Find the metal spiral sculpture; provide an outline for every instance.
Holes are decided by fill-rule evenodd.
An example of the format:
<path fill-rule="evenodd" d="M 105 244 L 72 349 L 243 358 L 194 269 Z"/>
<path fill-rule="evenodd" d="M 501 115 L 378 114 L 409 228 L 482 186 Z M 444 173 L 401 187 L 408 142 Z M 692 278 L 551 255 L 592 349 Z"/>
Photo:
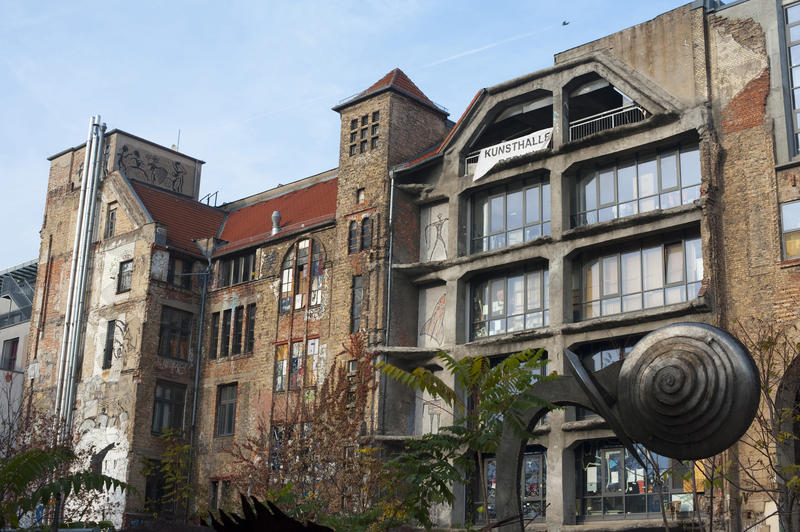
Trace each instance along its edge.
<path fill-rule="evenodd" d="M 618 383 L 618 399 L 619 421 L 626 435 L 657 453 L 679 459 L 695 459 L 719 453 L 741 437 L 749 426 L 756 412 L 759 396 L 759 382 L 757 368 L 744 346 L 727 332 L 704 324 L 671 324 L 644 337 L 626 357 L 619 372 Z"/>

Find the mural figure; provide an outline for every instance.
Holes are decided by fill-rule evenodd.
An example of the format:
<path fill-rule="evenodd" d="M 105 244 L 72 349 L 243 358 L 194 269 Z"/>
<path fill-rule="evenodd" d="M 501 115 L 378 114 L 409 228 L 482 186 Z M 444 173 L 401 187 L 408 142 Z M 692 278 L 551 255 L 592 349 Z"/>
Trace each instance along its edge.
<path fill-rule="evenodd" d="M 117 359 L 121 359 L 125 352 L 133 352 L 133 341 L 132 336 L 126 323 L 125 323 L 120 320 L 115 320 L 115 330 L 112 356 Z"/>
<path fill-rule="evenodd" d="M 176 192 L 182 191 L 186 170 L 179 161 L 173 162 L 171 170 L 161 165 L 160 159 L 155 156 L 146 156 L 150 161 L 146 164 L 138 150 L 131 151 L 127 145 L 123 145 L 117 157 L 117 167 L 129 178 L 151 183 Z"/>
<path fill-rule="evenodd" d="M 447 250 L 446 243 L 443 236 L 443 228 L 450 218 L 444 217 L 439 213 L 437 213 L 437 219 L 429 223 L 425 228 L 425 239 L 426 249 L 430 250 L 427 259 L 428 260 L 432 260 L 438 245 L 441 243 L 445 258 L 447 255 Z M 431 238 L 431 234 L 435 231 L 435 235 Z M 431 240 L 433 240 L 433 244 L 431 246 Z"/>
<path fill-rule="evenodd" d="M 143 165 L 139 150 L 134 150 L 131 152 L 127 145 L 123 145 L 117 157 L 117 168 L 129 179 L 135 179 L 149 183 L 149 177 L 146 169 Z"/>
<path fill-rule="evenodd" d="M 442 344 L 444 333 L 444 321 L 446 301 L 446 293 L 440 297 L 435 306 L 433 311 L 424 324 L 422 328 L 421 334 L 428 336 L 440 345 Z"/>

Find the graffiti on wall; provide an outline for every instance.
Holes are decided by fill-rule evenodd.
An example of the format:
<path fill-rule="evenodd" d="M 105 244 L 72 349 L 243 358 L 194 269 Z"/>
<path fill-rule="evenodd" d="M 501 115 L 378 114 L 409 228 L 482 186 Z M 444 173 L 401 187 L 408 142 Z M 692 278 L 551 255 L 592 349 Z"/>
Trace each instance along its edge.
<path fill-rule="evenodd" d="M 419 331 L 420 341 L 421 346 L 440 346 L 444 339 L 444 323 L 446 303 L 446 294 L 443 287 L 437 287 L 421 291 L 420 304 L 420 311 L 423 321 Z M 437 291 L 442 293 L 433 305 L 429 305 L 429 301 L 433 301 Z"/>
<path fill-rule="evenodd" d="M 449 218 L 447 214 L 448 205 L 446 203 L 423 208 L 420 213 L 421 238 L 420 247 L 420 261 L 443 260 L 447 258 L 447 245 L 449 222 Z"/>
<path fill-rule="evenodd" d="M 147 154 L 143 155 L 137 149 L 132 149 L 127 145 L 123 145 L 121 149 L 117 154 L 117 167 L 127 178 L 147 182 L 177 192 L 182 192 L 186 170 L 179 161 L 172 161 L 172 167 L 168 168 L 169 163 L 164 163 L 156 156 Z"/>

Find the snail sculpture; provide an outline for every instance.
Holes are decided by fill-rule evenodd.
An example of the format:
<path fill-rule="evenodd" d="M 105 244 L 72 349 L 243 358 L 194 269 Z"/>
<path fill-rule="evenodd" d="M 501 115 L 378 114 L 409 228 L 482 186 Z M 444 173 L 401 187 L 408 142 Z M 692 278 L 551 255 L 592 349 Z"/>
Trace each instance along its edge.
<path fill-rule="evenodd" d="M 759 404 L 760 382 L 755 363 L 745 347 L 729 333 L 713 326 L 697 323 L 679 323 L 660 328 L 641 339 L 624 359 L 594 373 L 587 371 L 576 354 L 565 348 L 565 354 L 573 375 L 535 384 L 527 393 L 553 404 L 582 406 L 593 410 L 603 417 L 623 444 L 640 463 L 644 464 L 636 449 L 635 442 L 663 456 L 684 460 L 706 458 L 726 450 L 745 433 L 755 416 Z M 514 431 L 506 428 L 497 453 L 497 518 L 520 515 L 519 471 L 525 442 Z M 536 407 L 525 413 L 524 417 L 531 428 L 547 409 Z M 504 528 L 519 529 L 516 523 Z"/>

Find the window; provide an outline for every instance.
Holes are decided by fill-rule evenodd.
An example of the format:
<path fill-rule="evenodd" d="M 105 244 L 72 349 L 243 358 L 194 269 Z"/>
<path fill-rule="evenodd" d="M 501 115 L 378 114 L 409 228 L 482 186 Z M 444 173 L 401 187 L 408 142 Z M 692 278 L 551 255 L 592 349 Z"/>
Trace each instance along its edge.
<path fill-rule="evenodd" d="M 365 188 L 358 188 L 356 192 L 356 202 L 357 204 L 361 204 L 365 202 Z"/>
<path fill-rule="evenodd" d="M 117 211 L 115 203 L 109 205 L 106 217 L 105 238 L 109 238 L 113 237 L 115 233 L 116 217 Z"/>
<path fill-rule="evenodd" d="M 372 122 L 376 122 L 378 121 L 380 116 L 380 112 L 379 111 L 376 111 L 372 112 Z"/>
<path fill-rule="evenodd" d="M 357 141 L 358 140 L 358 136 L 357 132 L 354 131 L 350 133 L 350 142 L 353 143 Z"/>
<path fill-rule="evenodd" d="M 107 323 L 107 330 L 102 369 L 107 369 L 111 368 L 114 349 L 114 344 L 116 325 L 116 320 L 109 320 Z"/>
<path fill-rule="evenodd" d="M 368 145 L 367 141 L 365 140 L 364 140 L 360 142 L 359 149 L 360 153 L 364 153 L 367 151 Z"/>
<path fill-rule="evenodd" d="M 193 315 L 189 312 L 170 307 L 164 306 L 162 310 L 159 339 L 158 354 L 164 357 L 176 358 L 187 360 L 189 352 L 189 346 L 191 331 L 191 327 Z"/>
<path fill-rule="evenodd" d="M 351 156 L 356 155 L 357 151 L 357 146 L 356 144 L 352 144 L 349 148 L 349 155 Z M 352 140 L 355 141 L 355 139 Z"/>
<path fill-rule="evenodd" d="M 227 357 L 229 353 L 230 339 L 231 315 L 232 310 L 228 309 L 228 310 L 223 311 L 222 318 L 221 336 L 222 338 L 220 350 L 220 357 Z"/>
<path fill-rule="evenodd" d="M 358 246 L 359 245 L 358 238 L 358 225 L 356 221 L 351 221 L 349 225 L 348 234 L 348 253 L 352 254 L 359 251 Z"/>
<path fill-rule="evenodd" d="M 574 277 L 581 280 L 581 286 L 577 287 L 575 313 L 575 320 L 584 319 L 669 305 L 695 299 L 699 291 L 703 274 L 701 238 L 691 238 L 663 244 L 647 245 L 640 248 L 606 255 L 583 263 L 581 275 Z"/>
<path fill-rule="evenodd" d="M 183 426 L 184 406 L 186 386 L 181 384 L 164 381 L 156 381 L 155 396 L 152 425 L 151 430 L 154 433 L 159 434 L 168 429 L 180 430 Z"/>
<path fill-rule="evenodd" d="M 168 269 L 167 280 L 168 284 L 188 290 L 192 288 L 192 269 L 193 261 L 183 258 L 178 258 L 170 254 Z"/>
<path fill-rule="evenodd" d="M 359 122 L 358 119 L 352 119 L 350 123 L 350 129 L 353 130 L 357 129 L 358 127 Z"/>
<path fill-rule="evenodd" d="M 305 367 L 305 386 L 315 386 L 320 379 L 320 375 L 324 370 L 325 363 L 324 358 L 320 353 L 319 338 L 308 339 L 307 343 Z"/>
<path fill-rule="evenodd" d="M 541 520 L 545 519 L 546 493 L 546 454 L 543 448 L 536 446 L 531 446 L 523 455 L 520 475 L 523 518 Z M 496 457 L 485 458 L 484 466 L 485 470 L 484 479 L 488 501 L 486 507 L 489 519 L 496 520 L 496 498 L 497 482 Z M 477 506 L 484 506 L 481 502 Z M 483 490 L 479 490 L 480 495 Z"/>
<path fill-rule="evenodd" d="M 632 336 L 601 342 L 595 342 L 578 347 L 575 351 L 580 357 L 583 365 L 589 372 L 596 372 L 622 359 L 630 352 L 641 337 L 642 336 Z M 591 410 L 583 407 L 576 407 L 576 419 L 581 420 L 591 418 L 599 417 L 599 415 Z"/>
<path fill-rule="evenodd" d="M 175 505 L 174 501 L 166 502 L 167 496 L 166 481 L 162 472 L 162 462 L 158 460 L 146 459 L 145 469 L 147 472 L 146 476 L 145 497 L 145 507 L 148 512 L 156 513 L 165 516 L 172 516 L 175 510 Z"/>
<path fill-rule="evenodd" d="M 360 276 L 354 276 L 352 280 L 352 286 L 351 321 L 351 333 L 357 333 L 361 327 L 361 321 L 362 299 L 363 294 L 362 289 L 362 277 Z"/>
<path fill-rule="evenodd" d="M 10 371 L 15 369 L 19 339 L 19 338 L 4 340 L 3 344 L 2 357 L 0 360 L 0 369 Z"/>
<path fill-rule="evenodd" d="M 218 510 L 218 501 L 219 481 L 217 480 L 210 481 L 209 500 L 209 508 L 212 510 Z"/>
<path fill-rule="evenodd" d="M 289 347 L 288 344 L 282 344 L 277 346 L 276 347 L 276 361 L 274 383 L 274 390 L 277 392 L 281 392 L 286 390 L 286 379 L 287 373 L 288 351 Z"/>
<path fill-rule="evenodd" d="M 211 319 L 211 329 L 209 349 L 209 358 L 214 359 L 217 357 L 219 340 L 220 324 L 219 325 L 220 313 L 218 312 L 212 314 Z"/>
<path fill-rule="evenodd" d="M 378 138 L 377 136 L 371 138 L 371 149 L 374 149 L 378 147 Z"/>
<path fill-rule="evenodd" d="M 368 135 L 368 128 L 363 128 L 360 133 L 360 138 L 362 139 L 366 139 Z"/>
<path fill-rule="evenodd" d="M 792 88 L 791 101 L 792 111 L 791 115 L 792 129 L 794 133 L 793 145 L 789 151 L 796 155 L 800 149 L 800 4 L 796 4 L 785 8 L 785 35 L 790 74 L 790 85 Z"/>
<path fill-rule="evenodd" d="M 471 338 L 473 339 L 538 328 L 549 325 L 549 273 L 547 269 L 539 269 L 517 273 L 502 277 L 495 277 L 474 283 L 472 290 L 472 319 Z"/>
<path fill-rule="evenodd" d="M 217 287 L 220 288 L 250 281 L 255 279 L 255 270 L 256 266 L 255 255 L 255 251 L 227 258 L 221 259 L 217 261 L 218 280 Z"/>
<path fill-rule="evenodd" d="M 222 436 L 233 435 L 235 430 L 235 422 L 237 395 L 237 382 L 232 384 L 222 385 L 218 386 L 217 397 L 216 436 Z"/>
<path fill-rule="evenodd" d="M 790 259 L 800 257 L 800 200 L 788 203 L 781 204 L 782 237 L 783 243 L 784 259 Z M 796 7 L 800 8 L 800 4 Z M 800 31 L 800 26 L 797 30 Z"/>
<path fill-rule="evenodd" d="M 231 354 L 236 355 L 241 354 L 243 325 L 244 319 L 244 306 L 237 306 L 234 311 L 234 315 L 233 336 Z"/>
<path fill-rule="evenodd" d="M 361 124 L 362 126 L 366 126 L 368 123 L 368 115 L 363 115 L 361 118 Z"/>
<path fill-rule="evenodd" d="M 550 218 L 550 183 L 534 183 L 528 182 L 516 187 L 498 187 L 476 194 L 472 202 L 472 253 L 510 246 L 535 239 L 550 234 L 551 229 Z"/>
<path fill-rule="evenodd" d="M 693 202 L 699 198 L 701 177 L 699 151 L 697 146 L 670 149 L 657 154 L 638 157 L 599 169 L 582 173 L 579 180 L 577 195 L 578 206 L 572 220 L 573 227 L 601 222 L 659 209 L 666 209 Z"/>
<path fill-rule="evenodd" d="M 372 247 L 372 226 L 373 228 L 372 218 L 367 217 L 362 220 L 361 227 L 361 249 L 363 250 L 368 249 Z"/>
<path fill-rule="evenodd" d="M 373 125 L 371 129 L 371 134 L 374 136 L 378 135 L 379 131 L 379 124 L 373 124 Z"/>
<path fill-rule="evenodd" d="M 660 517 L 663 504 L 674 504 L 680 513 L 692 512 L 692 497 L 681 496 L 687 492 L 691 493 L 691 479 L 684 484 L 684 473 L 691 475 L 691 462 L 684 463 L 649 452 L 650 458 L 658 467 L 658 471 L 649 463 L 645 470 L 617 440 L 595 440 L 579 445 L 575 453 L 576 464 L 577 514 L 585 518 L 622 519 L 631 514 L 638 514 L 642 517 Z M 639 456 L 646 456 L 648 452 L 640 444 L 635 444 Z M 659 492 L 664 491 L 663 500 Z"/>
<path fill-rule="evenodd" d="M 133 261 L 131 260 L 120 262 L 119 268 L 119 272 L 117 280 L 117 293 L 120 293 L 130 291 L 131 287 L 132 273 Z"/>
<path fill-rule="evenodd" d="M 249 354 L 253 352 L 254 348 L 255 325 L 256 311 L 256 303 L 247 304 L 247 322 L 246 327 L 244 352 Z"/>
<path fill-rule="evenodd" d="M 291 357 L 289 365 L 289 390 L 295 390 L 301 388 L 303 384 L 303 360 L 304 356 L 303 349 L 304 345 L 303 342 L 293 342 L 291 345 Z"/>
<path fill-rule="evenodd" d="M 317 241 L 309 239 L 304 239 L 296 243 L 287 253 L 282 266 L 281 283 L 281 290 L 279 308 L 280 312 L 289 312 L 292 308 L 299 309 L 306 307 L 307 300 L 312 305 L 321 304 L 322 280 L 323 275 L 321 247 Z"/>

